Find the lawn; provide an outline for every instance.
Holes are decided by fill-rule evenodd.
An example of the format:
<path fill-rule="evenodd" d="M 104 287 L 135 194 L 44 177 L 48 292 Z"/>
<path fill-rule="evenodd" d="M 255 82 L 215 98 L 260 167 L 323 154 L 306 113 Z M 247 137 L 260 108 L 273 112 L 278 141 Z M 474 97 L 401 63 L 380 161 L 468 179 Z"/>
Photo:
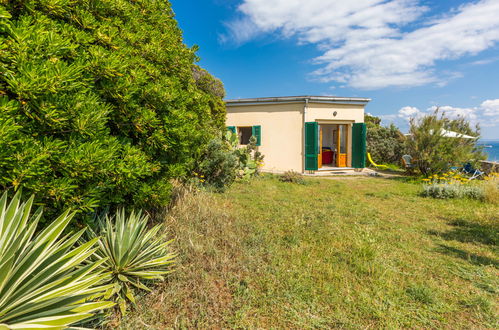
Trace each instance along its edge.
<path fill-rule="evenodd" d="M 498 246 L 499 206 L 474 200 L 437 200 L 418 196 L 420 185 L 400 179 L 367 178 L 307 179 L 305 185 L 281 182 L 274 176 L 265 176 L 246 183 L 237 183 L 225 194 L 188 192 L 165 218 L 169 228 L 168 234 L 177 236 L 176 246 L 180 255 L 177 269 L 164 284 L 156 288 L 153 294 L 139 300 L 136 310 L 122 320 L 121 328 L 209 327 L 256 328 L 331 328 L 402 327 L 491 328 L 497 327 L 499 276 Z"/>

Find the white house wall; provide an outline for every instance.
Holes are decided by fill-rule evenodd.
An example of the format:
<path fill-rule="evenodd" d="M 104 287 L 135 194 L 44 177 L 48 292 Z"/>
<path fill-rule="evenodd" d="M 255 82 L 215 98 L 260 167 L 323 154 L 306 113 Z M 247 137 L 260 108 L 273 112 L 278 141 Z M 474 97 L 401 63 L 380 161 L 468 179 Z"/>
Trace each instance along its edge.
<path fill-rule="evenodd" d="M 272 103 L 245 105 L 238 104 L 234 105 L 227 104 L 227 118 L 226 125 L 239 127 L 261 125 L 261 145 L 258 150 L 264 155 L 263 171 L 281 173 L 290 169 L 299 172 L 304 172 L 304 143 L 303 138 L 304 128 L 303 123 L 312 121 L 349 124 L 354 123 L 364 122 L 364 105 L 350 104 L 345 105 L 339 104 L 309 102 L 304 119 L 303 113 L 305 102 L 291 103 Z M 351 149 L 351 126 L 349 126 L 348 139 L 348 148 Z M 346 162 L 351 166 L 351 151 Z"/>
<path fill-rule="evenodd" d="M 303 146 L 302 148 L 303 120 L 303 112 L 304 102 L 297 103 L 272 104 L 258 105 L 245 105 L 227 106 L 227 126 L 248 126 L 261 125 L 261 146 L 258 147 L 260 152 L 264 155 L 264 163 L 263 170 L 276 173 L 292 170 L 302 173 Z"/>
<path fill-rule="evenodd" d="M 309 103 L 307 108 L 306 119 L 307 122 L 322 120 L 352 121 L 356 123 L 364 123 L 364 105 L 349 104 L 347 105 L 338 104 L 320 103 Z M 334 112 L 337 112 L 335 117 Z"/>

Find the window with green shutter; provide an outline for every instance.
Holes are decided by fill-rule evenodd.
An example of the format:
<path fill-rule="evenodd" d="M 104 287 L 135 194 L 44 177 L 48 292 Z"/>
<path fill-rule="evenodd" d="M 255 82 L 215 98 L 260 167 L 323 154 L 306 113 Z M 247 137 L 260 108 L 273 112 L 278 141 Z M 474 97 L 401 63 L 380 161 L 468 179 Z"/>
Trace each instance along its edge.
<path fill-rule="evenodd" d="M 364 168 L 366 160 L 366 123 L 354 123 L 352 126 L 352 167 L 357 168 Z"/>
<path fill-rule="evenodd" d="M 252 135 L 255 136 L 256 140 L 257 140 L 256 145 L 256 146 L 260 146 L 261 144 L 261 126 L 259 125 L 255 125 L 257 126 L 252 126 Z"/>
<path fill-rule="evenodd" d="M 318 170 L 318 155 L 319 151 L 318 140 L 318 122 L 305 122 L 305 147 L 304 145 L 305 152 L 305 170 Z"/>
<path fill-rule="evenodd" d="M 234 126 L 227 126 L 227 130 L 233 132 L 231 133 L 236 133 L 236 127 Z"/>

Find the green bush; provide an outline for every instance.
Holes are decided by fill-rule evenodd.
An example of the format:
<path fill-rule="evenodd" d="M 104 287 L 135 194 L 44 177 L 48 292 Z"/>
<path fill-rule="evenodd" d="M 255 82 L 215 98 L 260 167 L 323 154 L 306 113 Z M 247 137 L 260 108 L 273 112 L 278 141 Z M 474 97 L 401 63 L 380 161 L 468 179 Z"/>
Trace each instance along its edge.
<path fill-rule="evenodd" d="M 235 154 L 229 143 L 219 138 L 217 138 L 210 141 L 196 172 L 197 180 L 203 185 L 207 185 L 220 192 L 224 191 L 227 188 L 234 182 L 238 175 L 239 164 L 238 163 L 238 158 Z"/>
<path fill-rule="evenodd" d="M 365 122 L 367 127 L 366 146 L 367 150 L 371 155 L 375 162 L 382 164 L 400 164 L 401 159 L 405 152 L 405 137 L 396 126 L 392 124 L 387 127 L 381 126 L 381 119 L 377 117 L 366 114 L 365 117 Z"/>
<path fill-rule="evenodd" d="M 151 229 L 147 229 L 148 216 L 133 212 L 126 216 L 124 210 L 119 210 L 114 217 L 106 217 L 100 221 L 99 232 L 91 231 L 93 240 L 101 238 L 98 242 L 98 248 L 91 260 L 98 263 L 100 270 L 109 275 L 105 278 L 105 282 L 113 286 L 107 291 L 106 298 L 111 298 L 117 302 L 122 314 L 126 313 L 127 301 L 135 303 L 135 297 L 134 292 L 139 289 L 151 291 L 146 285 L 149 280 L 164 280 L 163 276 L 171 272 L 171 268 L 175 255 L 169 247 L 171 241 L 165 241 L 157 235 L 163 226 L 157 225 Z"/>
<path fill-rule="evenodd" d="M 30 217 L 30 213 L 34 200 L 33 196 L 25 203 L 21 203 L 21 195 L 19 191 L 8 204 L 6 192 L 0 199 L 0 329 L 50 328 L 63 329 L 73 324 L 89 318 L 94 312 L 111 307 L 115 304 L 101 300 L 103 293 L 112 286 L 101 284 L 105 276 L 97 269 L 106 259 L 84 265 L 81 263 L 94 253 L 98 237 L 77 247 L 73 247 L 85 230 L 82 230 L 75 234 L 61 236 L 74 214 L 67 211 L 62 214 L 41 232 L 35 233 L 42 214 L 40 208 Z"/>
<path fill-rule="evenodd" d="M 423 185 L 423 190 L 422 195 L 426 197 L 431 197 L 441 199 L 463 198 L 467 198 L 479 200 L 484 200 L 485 196 L 485 193 L 483 188 L 479 186 L 465 185 L 442 183 L 438 184 L 431 184 Z"/>
<path fill-rule="evenodd" d="M 236 134 L 227 131 L 223 138 L 216 138 L 210 141 L 206 150 L 203 154 L 201 160 L 194 174 L 195 176 L 194 181 L 202 186 L 207 186 L 213 188 L 219 192 L 223 192 L 237 179 L 248 179 L 259 174 L 259 168 L 263 161 L 263 157 L 257 149 L 256 142 L 256 138 L 252 136 L 250 142 L 247 146 L 238 146 L 238 138 Z"/>
<path fill-rule="evenodd" d="M 238 160 L 238 165 L 239 169 L 238 173 L 239 177 L 244 179 L 248 179 L 259 174 L 259 168 L 263 165 L 263 161 L 264 157 L 258 150 L 256 145 L 257 141 L 255 136 L 251 136 L 248 145 L 242 147 L 238 146 L 238 139 L 237 135 L 227 131 L 226 136 L 226 140 L 231 144 L 233 151 L 236 156 Z"/>
<path fill-rule="evenodd" d="M 413 157 L 413 162 L 421 173 L 426 176 L 437 173 L 443 173 L 449 170 L 450 167 L 472 161 L 477 161 L 486 158 L 477 146 L 477 142 L 480 135 L 480 131 L 478 125 L 475 129 L 471 128 L 470 123 L 462 117 L 455 119 L 447 118 L 444 112 L 440 114 L 438 109 L 433 113 L 420 118 L 412 118 L 410 122 L 410 135 L 406 141 L 408 153 Z M 467 139 L 463 138 L 447 137 L 442 134 L 443 130 L 451 131 L 476 137 L 476 139 Z"/>
<path fill-rule="evenodd" d="M 125 204 L 138 207 L 154 208 L 166 204 L 170 195 L 170 178 L 185 176 L 191 172 L 209 141 L 224 129 L 225 113 L 223 84 L 195 64 L 197 60 L 195 49 L 186 48 L 168 1 L 143 0 L 139 1 L 117 0 L 40 0 L 14 1 L 0 0 L 0 132 L 0 189 L 22 188 L 35 195 L 51 214 L 68 206 L 87 213 L 99 206 Z"/>

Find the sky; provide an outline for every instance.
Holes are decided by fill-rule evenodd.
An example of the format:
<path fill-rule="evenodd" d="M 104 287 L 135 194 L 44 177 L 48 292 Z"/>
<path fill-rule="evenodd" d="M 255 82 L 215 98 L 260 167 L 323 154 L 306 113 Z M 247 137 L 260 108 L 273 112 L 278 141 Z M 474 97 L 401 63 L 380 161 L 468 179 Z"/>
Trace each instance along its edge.
<path fill-rule="evenodd" d="M 365 111 L 382 119 L 384 124 L 394 123 L 404 131 L 408 129 L 408 119 L 430 113 L 437 107 L 448 116 L 464 116 L 473 124 L 480 124 L 483 139 L 499 139 L 499 0 L 449 1 L 441 0 L 176 0 L 171 0 L 173 10 L 184 36 L 184 42 L 190 47 L 198 45 L 199 64 L 224 83 L 228 99 L 275 96 L 324 95 L 372 98 Z"/>

